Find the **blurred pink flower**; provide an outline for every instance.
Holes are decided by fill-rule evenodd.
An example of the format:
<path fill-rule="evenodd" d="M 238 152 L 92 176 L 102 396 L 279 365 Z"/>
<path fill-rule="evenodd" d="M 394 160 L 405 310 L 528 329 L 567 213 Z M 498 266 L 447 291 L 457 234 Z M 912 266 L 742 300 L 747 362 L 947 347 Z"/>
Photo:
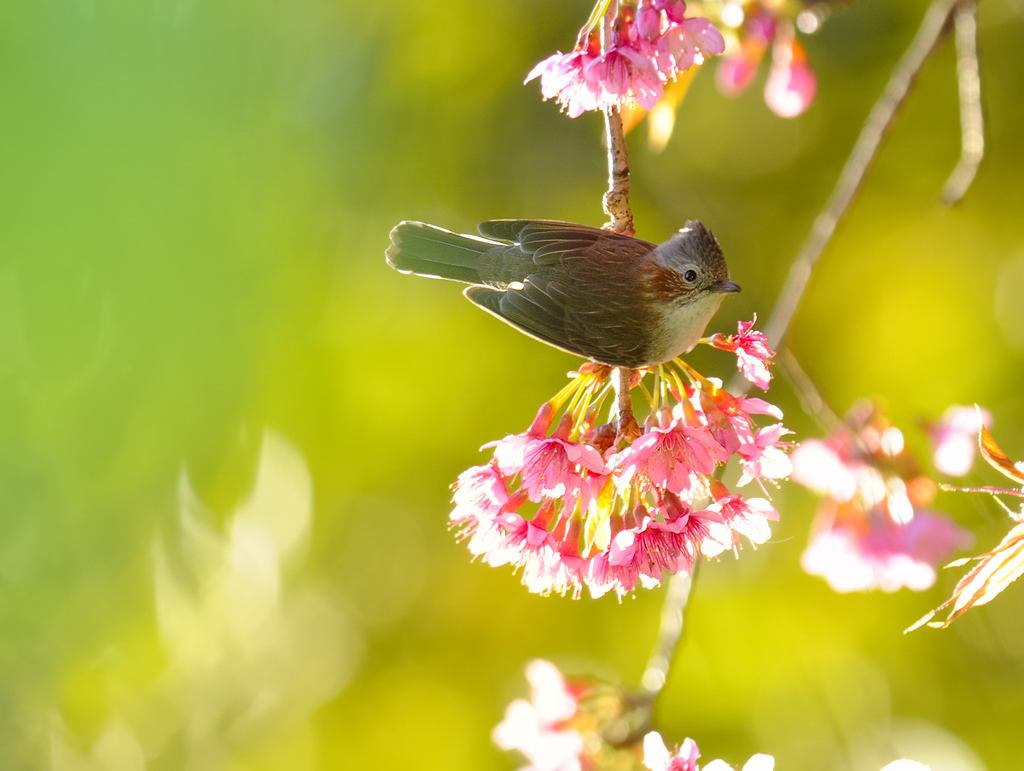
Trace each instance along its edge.
<path fill-rule="evenodd" d="M 643 744 L 644 750 L 643 764 L 652 771 L 699 771 L 698 761 L 700 753 L 696 743 L 690 738 L 685 739 L 682 745 L 676 748 L 675 752 L 670 753 L 661 735 L 656 732 L 651 732 L 645 735 Z"/>
<path fill-rule="evenodd" d="M 847 507 L 837 507 L 830 522 L 826 512 L 823 523 L 816 527 L 809 545 L 801 557 L 801 565 L 808 573 L 824 577 L 833 590 L 842 593 L 878 589 L 891 593 L 903 587 L 919 592 L 930 588 L 936 580 L 936 567 L 947 560 L 954 551 L 971 544 L 972 536 L 943 514 L 927 511 L 915 511 L 912 519 L 906 524 L 898 524 L 879 509 L 866 518 L 846 516 Z"/>
<path fill-rule="evenodd" d="M 773 63 L 766 83 L 764 95 L 767 104 L 771 110 L 781 117 L 790 118 L 802 114 L 811 104 L 816 94 L 817 86 L 815 75 L 807 63 L 801 46 L 794 41 L 787 47 L 776 45 L 773 54 Z"/>
<path fill-rule="evenodd" d="M 752 756 L 744 765 L 740 771 L 774 771 L 775 765 L 773 756 L 761 753 Z M 734 771 L 734 767 L 721 760 L 715 760 L 703 767 L 703 771 Z"/>
<path fill-rule="evenodd" d="M 695 742 L 688 738 L 672 754 L 668 750 L 662 737 L 656 732 L 651 732 L 644 736 L 644 765 L 652 771 L 701 771 L 697 762 L 700 756 L 700 752 Z M 744 766 L 742 771 L 774 771 L 774 760 L 772 756 L 764 754 L 756 754 L 750 758 Z M 715 760 L 703 766 L 703 771 L 734 771 L 734 767 L 721 760 Z"/>
<path fill-rule="evenodd" d="M 926 509 L 936 494 L 936 484 L 922 474 L 920 464 L 906 447 L 901 430 L 892 425 L 878 404 L 861 400 L 850 409 L 844 424 L 824 440 L 805 440 L 792 456 L 792 479 L 826 495 L 812 526 L 811 540 L 800 561 L 807 572 L 824 577 L 835 591 L 845 592 L 878 589 L 890 592 L 906 587 L 920 592 L 935 583 L 937 565 L 971 540 L 970 535 L 944 515 Z"/>
<path fill-rule="evenodd" d="M 747 89 L 755 77 L 763 55 L 763 49 L 758 53 L 749 52 L 745 49 L 737 53 L 722 57 L 716 69 L 716 83 L 720 91 L 727 96 L 736 96 Z"/>
<path fill-rule="evenodd" d="M 978 444 L 978 436 L 981 425 L 991 429 L 992 417 L 988 410 L 973 406 L 951 405 L 945 412 L 939 422 L 928 428 L 933 445 L 933 461 L 937 471 L 950 476 L 962 476 L 967 474 L 971 469 Z"/>
<path fill-rule="evenodd" d="M 536 771 L 578 771 L 582 769 L 580 757 L 584 750 L 583 737 L 568 724 L 578 711 L 578 700 L 557 668 L 547 661 L 534 660 L 526 667 L 527 678 L 531 686 L 531 700 L 514 700 L 506 710 L 505 719 L 492 731 L 492 739 L 500 749 L 519 751 L 528 759 Z"/>
<path fill-rule="evenodd" d="M 837 451 L 827 442 L 820 440 L 805 440 L 795 449 L 791 456 L 793 470 L 792 479 L 820 493 L 826 494 L 838 501 L 843 502 L 851 500 L 858 491 L 858 474 L 854 471 L 864 464 L 843 459 Z"/>
<path fill-rule="evenodd" d="M 802 114 L 812 102 L 816 94 L 817 83 L 802 46 L 795 38 L 793 19 L 783 3 L 759 3 L 756 8 L 749 9 L 747 18 L 739 31 L 737 44 L 721 60 L 716 70 L 716 82 L 720 91 L 729 96 L 735 96 L 749 87 L 766 52 L 772 49 L 772 63 L 763 96 L 769 108 L 779 116 L 789 118 Z"/>

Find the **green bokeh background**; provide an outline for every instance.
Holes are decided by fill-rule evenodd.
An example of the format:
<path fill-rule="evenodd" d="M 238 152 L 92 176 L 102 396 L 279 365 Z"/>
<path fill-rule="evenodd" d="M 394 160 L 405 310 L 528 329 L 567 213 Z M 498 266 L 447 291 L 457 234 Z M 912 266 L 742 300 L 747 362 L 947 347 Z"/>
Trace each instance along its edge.
<path fill-rule="evenodd" d="M 0 5 L 0 769 L 113 769 L 517 768 L 488 738 L 509 700 L 525 693 L 522 666 L 533 657 L 635 683 L 655 638 L 662 591 L 596 601 L 529 596 L 510 572 L 474 563 L 446 529 L 450 481 L 480 458 L 479 445 L 523 428 L 577 362 L 477 312 L 447 283 L 413 279 L 386 269 L 387 231 L 401 219 L 421 219 L 468 233 L 484 218 L 531 216 L 600 223 L 605 171 L 599 116 L 568 120 L 521 80 L 537 60 L 571 44 L 588 8 L 571 2 L 281 2 L 42 0 Z M 775 499 L 783 517 L 770 544 L 709 565 L 699 575 L 684 641 L 656 715 L 667 738 L 695 737 L 707 759 L 772 752 L 781 769 L 874 769 L 906 752 L 946 756 L 951 770 L 1024 768 L 1024 587 L 1018 586 L 944 630 L 901 631 L 948 595 L 959 571 L 946 571 L 931 592 L 840 596 L 798 569 L 816 499 L 784 484 Z M 927 452 L 917 421 L 956 403 L 982 403 L 995 414 L 994 435 L 1011 457 L 1024 459 L 1024 76 L 1024 2 L 987 0 L 979 11 L 989 155 L 964 203 L 950 210 L 937 197 L 959 153 L 954 53 L 948 43 L 929 64 L 859 200 L 824 257 L 792 328 L 791 347 L 829 402 L 841 412 L 860 396 L 882 395 L 913 446 Z M 638 235 L 658 242 L 693 217 L 713 227 L 745 292 L 727 303 L 712 328 L 767 313 L 871 106 L 927 5 L 866 0 L 838 13 L 806 44 L 821 90 L 809 113 L 788 122 L 770 114 L 759 94 L 765 75 L 740 99 L 721 98 L 707 72 L 696 77 L 666 151 L 652 154 L 641 130 L 630 138 Z M 265 663 L 190 673 L 209 687 L 166 709 L 164 684 L 176 676 L 156 601 L 157 543 L 181 542 L 180 481 L 187 473 L 210 538 L 229 538 L 235 509 L 252 489 L 265 430 L 284 438 L 307 464 L 314 502 L 305 545 L 281 570 L 280 609 L 313 591 L 335 630 L 320 641 L 297 638 L 270 657 L 287 675 L 321 641 L 335 670 L 276 692 Z M 998 543 L 1010 520 L 987 498 L 942 493 L 937 504 L 977 534 L 977 553 Z M 781 378 L 771 392 L 800 439 L 819 432 Z M 224 691 L 236 699 L 198 729 L 183 718 Z M 704 350 L 693 361 L 705 374 L 729 375 L 730 357 Z M 236 644 L 258 646 L 276 631 L 268 626 Z M 978 468 L 972 483 L 999 484 L 994 471 Z M 278 705 L 255 724 L 245 716 L 267 702 Z"/>

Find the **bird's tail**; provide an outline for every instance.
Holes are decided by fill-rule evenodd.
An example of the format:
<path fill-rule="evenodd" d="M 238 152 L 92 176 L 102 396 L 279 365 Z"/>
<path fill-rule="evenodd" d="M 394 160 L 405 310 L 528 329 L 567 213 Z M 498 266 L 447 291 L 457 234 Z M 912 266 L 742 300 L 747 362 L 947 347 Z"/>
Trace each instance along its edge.
<path fill-rule="evenodd" d="M 391 244 L 386 252 L 387 263 L 401 272 L 471 283 L 480 283 L 479 265 L 479 256 L 500 243 L 472 236 L 462 235 L 434 226 L 418 222 L 403 221 L 390 232 Z"/>

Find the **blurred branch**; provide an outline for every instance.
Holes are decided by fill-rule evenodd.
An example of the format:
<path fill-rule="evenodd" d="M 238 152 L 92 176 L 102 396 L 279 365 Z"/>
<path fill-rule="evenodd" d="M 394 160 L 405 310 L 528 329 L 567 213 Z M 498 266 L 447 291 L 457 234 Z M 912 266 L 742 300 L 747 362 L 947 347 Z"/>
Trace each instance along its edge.
<path fill-rule="evenodd" d="M 668 582 L 667 591 L 662 609 L 659 633 L 656 645 L 649 659 L 641 680 L 642 693 L 648 703 L 653 702 L 665 686 L 674 654 L 683 634 L 685 613 L 698 563 L 694 562 L 693 573 L 673 575 Z"/>
<path fill-rule="evenodd" d="M 817 421 L 827 435 L 839 431 L 849 431 L 848 426 L 826 402 L 809 376 L 788 347 L 783 346 L 778 350 L 776 360 L 791 384 L 799 399 L 803 410 Z"/>
<path fill-rule="evenodd" d="M 975 0 L 961 0 L 955 11 L 954 22 L 957 57 L 958 86 L 960 100 L 961 156 L 954 170 L 943 188 L 942 199 L 946 204 L 954 204 L 960 201 L 972 184 L 984 155 L 985 146 L 979 63 L 977 48 L 977 5 Z"/>
<path fill-rule="evenodd" d="M 929 8 L 913 41 L 897 65 L 884 91 L 872 109 L 843 169 L 827 205 L 815 221 L 809 237 L 793 262 L 789 275 L 765 328 L 765 334 L 771 346 L 776 349 L 786 333 L 809 282 L 812 271 L 843 217 L 859 191 L 887 133 L 922 69 L 941 41 L 960 0 L 935 0 Z"/>

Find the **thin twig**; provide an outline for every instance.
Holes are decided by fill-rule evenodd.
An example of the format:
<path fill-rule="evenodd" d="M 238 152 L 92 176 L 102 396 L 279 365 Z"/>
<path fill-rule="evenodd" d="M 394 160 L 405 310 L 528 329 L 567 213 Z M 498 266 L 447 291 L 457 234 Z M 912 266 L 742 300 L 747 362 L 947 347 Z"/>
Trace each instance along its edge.
<path fill-rule="evenodd" d="M 609 187 L 603 198 L 603 210 L 611 218 L 607 227 L 614 231 L 633 236 L 635 230 L 630 203 L 630 174 L 624 128 L 618 107 L 611 107 L 605 114 L 605 118 L 608 152 Z M 618 0 L 611 0 L 601 31 L 601 42 L 602 52 L 607 51 L 612 42 L 612 32 L 618 11 Z"/>
<path fill-rule="evenodd" d="M 608 153 L 609 187 L 603 198 L 603 207 L 610 220 L 606 228 L 632 236 L 635 232 L 629 197 L 629 175 L 628 154 L 621 116 L 617 107 L 612 107 L 605 114 Z M 614 377 L 617 399 L 617 417 L 620 436 L 634 423 L 629 383 L 631 378 L 630 369 L 617 368 Z M 610 0 L 601 28 L 601 51 L 606 52 L 612 44 L 613 27 L 617 20 L 618 10 L 618 0 Z"/>
<path fill-rule="evenodd" d="M 610 218 L 609 229 L 629 235 L 636 233 L 629 199 L 630 185 L 628 157 L 622 120 L 618 108 L 612 108 L 605 116 L 605 121 L 609 147 L 608 153 L 609 167 L 609 188 L 603 199 L 603 209 Z"/>
<path fill-rule="evenodd" d="M 1008 495 L 1010 496 L 1024 498 L 1024 491 L 999 488 L 992 486 L 966 487 L 958 487 L 940 483 L 939 488 L 945 491 L 976 492 L 988 493 L 994 495 Z"/>
<path fill-rule="evenodd" d="M 613 373 L 613 384 L 616 395 L 616 412 L 618 416 L 632 414 L 632 405 L 630 383 L 632 372 L 626 368 L 616 368 Z"/>
<path fill-rule="evenodd" d="M 660 628 L 657 643 L 649 659 L 641 680 L 643 694 L 651 703 L 665 686 L 674 654 L 683 635 L 685 610 L 687 606 L 694 577 L 688 573 L 674 575 L 669 579 L 666 596 L 662 607 Z M 696 570 L 697 563 L 693 563 Z"/>
<path fill-rule="evenodd" d="M 961 142 L 961 155 L 957 165 L 943 188 L 942 199 L 946 204 L 955 204 L 963 198 L 975 178 L 985 152 L 984 121 L 981 100 L 980 74 L 977 47 L 977 5 L 975 0 L 961 0 L 955 11 L 954 21 L 960 106 Z"/>
<path fill-rule="evenodd" d="M 633 379 L 634 371 L 627 368 L 615 368 L 613 372 L 612 380 L 616 396 L 616 414 L 615 418 L 616 440 L 627 439 L 631 441 L 640 435 L 639 425 L 633 413 L 631 384 Z"/>
<path fill-rule="evenodd" d="M 785 335 L 808 284 L 814 267 L 831 238 L 840 220 L 861 188 L 868 170 L 877 155 L 882 142 L 923 67 L 941 40 L 959 0 L 935 0 L 929 8 L 914 39 L 895 69 L 883 93 L 872 109 L 837 182 L 828 204 L 815 221 L 808 239 L 794 261 L 787 280 L 765 327 L 765 334 L 771 346 L 776 348 Z"/>

